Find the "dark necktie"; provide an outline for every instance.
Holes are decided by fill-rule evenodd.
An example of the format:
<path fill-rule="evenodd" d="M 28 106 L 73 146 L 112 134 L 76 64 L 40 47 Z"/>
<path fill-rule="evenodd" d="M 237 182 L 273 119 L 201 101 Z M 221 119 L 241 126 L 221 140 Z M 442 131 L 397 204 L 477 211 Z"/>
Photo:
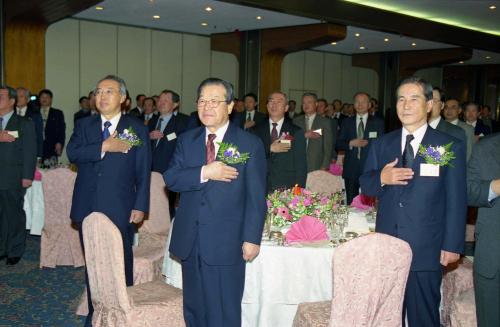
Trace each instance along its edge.
<path fill-rule="evenodd" d="M 272 142 L 276 141 L 278 138 L 277 125 L 277 123 L 272 123 L 273 127 L 271 132 L 271 136 Z"/>
<path fill-rule="evenodd" d="M 102 137 L 103 141 L 110 137 L 110 134 L 109 127 L 112 125 L 111 122 L 107 121 L 104 124 L 104 130 L 102 132 Z"/>
<path fill-rule="evenodd" d="M 208 137 L 206 145 L 206 158 L 207 164 L 209 164 L 215 161 L 215 147 L 214 142 L 213 142 L 216 137 L 216 134 L 209 134 Z"/>
<path fill-rule="evenodd" d="M 160 118 L 158 121 L 156 129 L 160 131 L 162 131 L 161 127 L 163 120 L 163 118 Z"/>
<path fill-rule="evenodd" d="M 3 117 L 0 117 L 0 131 L 4 130 L 3 129 Z"/>
<path fill-rule="evenodd" d="M 252 120 L 251 116 L 251 112 L 248 112 L 247 115 L 247 121 L 251 121 Z"/>
<path fill-rule="evenodd" d="M 411 134 L 410 134 L 406 136 L 406 141 L 405 148 L 403 152 L 403 167 L 407 168 L 411 168 L 414 160 L 414 153 L 413 148 L 410 143 L 414 138 L 415 137 Z"/>
<path fill-rule="evenodd" d="M 357 138 L 359 139 L 363 139 L 364 137 L 364 128 L 363 117 L 360 116 L 360 121 L 358 125 L 357 132 Z M 357 158 L 360 159 L 361 155 L 361 147 L 358 147 L 358 149 Z"/>

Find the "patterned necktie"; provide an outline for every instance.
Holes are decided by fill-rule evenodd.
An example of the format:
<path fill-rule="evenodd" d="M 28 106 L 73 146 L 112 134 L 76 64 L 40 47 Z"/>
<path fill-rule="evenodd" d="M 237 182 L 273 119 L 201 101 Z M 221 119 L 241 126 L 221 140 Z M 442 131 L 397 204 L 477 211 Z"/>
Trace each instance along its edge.
<path fill-rule="evenodd" d="M 110 134 L 109 127 L 112 125 L 111 122 L 107 121 L 104 124 L 104 130 L 102 132 L 102 137 L 103 141 L 110 137 Z"/>
<path fill-rule="evenodd" d="M 206 160 L 207 164 L 209 164 L 215 161 L 215 147 L 214 142 L 213 142 L 216 137 L 216 134 L 209 134 L 208 137 L 206 145 Z"/>
<path fill-rule="evenodd" d="M 0 131 L 4 130 L 3 129 L 3 119 L 5 118 L 1 117 L 0 118 Z"/>
<path fill-rule="evenodd" d="M 247 115 L 247 121 L 251 121 L 252 120 L 251 117 L 251 112 L 248 112 Z"/>
<path fill-rule="evenodd" d="M 271 133 L 271 138 L 272 142 L 276 141 L 278 138 L 277 125 L 277 123 L 272 123 L 273 127 Z"/>
<path fill-rule="evenodd" d="M 364 128 L 363 117 L 360 117 L 360 121 L 357 128 L 357 138 L 359 139 L 363 139 L 364 137 Z M 360 159 L 361 155 L 361 147 L 358 147 L 358 149 L 357 158 Z"/>
<path fill-rule="evenodd" d="M 406 141 L 405 148 L 403 152 L 403 167 L 407 168 L 411 168 L 414 160 L 414 152 L 410 142 L 414 139 L 414 135 L 410 134 L 406 136 Z"/>

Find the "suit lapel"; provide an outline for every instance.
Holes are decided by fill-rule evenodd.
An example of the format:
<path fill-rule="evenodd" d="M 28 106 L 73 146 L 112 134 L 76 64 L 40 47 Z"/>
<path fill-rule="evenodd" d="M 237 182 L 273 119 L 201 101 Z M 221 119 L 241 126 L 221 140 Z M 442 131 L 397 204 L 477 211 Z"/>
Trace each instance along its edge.
<path fill-rule="evenodd" d="M 13 131 L 17 131 L 19 128 L 19 123 L 18 125 L 19 120 L 17 115 L 15 111 L 14 111 L 7 124 L 5 127 L 5 130 Z"/>

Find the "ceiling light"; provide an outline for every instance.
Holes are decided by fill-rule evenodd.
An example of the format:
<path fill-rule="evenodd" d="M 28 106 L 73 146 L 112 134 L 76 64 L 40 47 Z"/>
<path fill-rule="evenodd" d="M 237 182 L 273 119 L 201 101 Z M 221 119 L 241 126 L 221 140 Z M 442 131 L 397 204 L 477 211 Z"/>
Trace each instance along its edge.
<path fill-rule="evenodd" d="M 204 22 L 202 22 L 201 25 L 202 26 L 206 27 L 207 25 L 208 27 L 208 23 Z"/>
<path fill-rule="evenodd" d="M 365 50 L 366 49 L 365 46 L 360 46 L 359 49 L 361 50 Z"/>
<path fill-rule="evenodd" d="M 105 8 L 101 6 L 97 6 L 96 5 L 95 10 L 102 10 Z"/>
<path fill-rule="evenodd" d="M 360 33 L 355 33 L 355 36 L 358 37 L 360 36 Z"/>
<path fill-rule="evenodd" d="M 160 19 L 160 16 L 158 15 L 154 15 L 153 18 L 156 19 Z"/>
<path fill-rule="evenodd" d="M 384 38 L 384 42 L 389 42 L 389 38 Z"/>
<path fill-rule="evenodd" d="M 412 45 L 411 46 L 415 47 L 416 45 L 416 43 L 414 42 L 410 44 Z"/>
<path fill-rule="evenodd" d="M 459 64 L 464 64 L 464 61 L 459 61 Z"/>
<path fill-rule="evenodd" d="M 330 44 L 332 45 L 336 45 L 338 43 L 336 42 L 331 42 Z"/>
<path fill-rule="evenodd" d="M 485 59 L 491 59 L 491 56 L 486 56 Z"/>
<path fill-rule="evenodd" d="M 262 17 L 261 16 L 257 16 L 256 19 L 258 20 L 262 20 Z"/>
<path fill-rule="evenodd" d="M 489 7 L 490 10 L 495 10 L 496 8 L 496 6 L 494 5 L 492 5 L 490 6 Z"/>
<path fill-rule="evenodd" d="M 205 11 L 210 12 L 214 9 L 213 8 L 209 6 L 208 5 L 205 9 Z"/>

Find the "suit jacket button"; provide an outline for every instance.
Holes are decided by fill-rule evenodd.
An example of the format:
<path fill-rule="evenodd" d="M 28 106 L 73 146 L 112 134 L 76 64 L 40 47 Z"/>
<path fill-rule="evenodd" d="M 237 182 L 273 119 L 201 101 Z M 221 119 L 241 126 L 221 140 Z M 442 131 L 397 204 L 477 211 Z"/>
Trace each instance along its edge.
<path fill-rule="evenodd" d="M 399 206 L 400 208 L 404 207 L 403 203 L 401 202 L 399 202 Z"/>

